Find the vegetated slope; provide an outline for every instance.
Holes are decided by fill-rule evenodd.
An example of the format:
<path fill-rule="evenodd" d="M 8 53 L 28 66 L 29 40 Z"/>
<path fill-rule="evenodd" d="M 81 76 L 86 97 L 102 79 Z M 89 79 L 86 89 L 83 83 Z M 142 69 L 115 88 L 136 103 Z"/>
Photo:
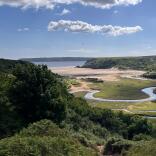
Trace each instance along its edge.
<path fill-rule="evenodd" d="M 144 70 L 155 69 L 156 65 L 156 56 L 143 56 L 141 57 L 120 57 L 104 58 L 96 58 L 88 60 L 83 66 L 85 68 L 105 69 L 109 68 L 113 68 L 127 69 Z"/>
<path fill-rule="evenodd" d="M 116 154 L 121 154 L 123 150 L 127 150 L 131 147 L 125 141 L 132 140 L 136 138 L 143 140 L 147 138 L 154 137 L 154 129 L 148 120 L 139 116 L 120 113 L 116 113 L 112 111 L 89 107 L 86 101 L 80 98 L 75 98 L 73 95 L 69 94 L 62 78 L 48 70 L 46 66 L 38 66 L 31 64 L 18 64 L 16 68 L 11 73 L 13 74 L 1 73 L 0 76 L 0 150 L 0 155 L 7 156 L 11 156 L 13 152 L 15 156 L 28 155 L 36 156 L 41 155 L 52 155 L 53 152 L 56 155 L 73 155 L 73 153 L 77 153 L 77 155 L 94 155 L 97 153 L 95 149 L 98 145 L 102 146 L 107 145 L 107 147 L 115 146 L 115 150 L 109 150 L 113 148 L 107 148 L 107 153 Z M 35 127 L 30 126 L 27 130 L 20 130 L 34 122 L 38 125 Z M 48 120 L 48 125 L 54 125 L 49 128 L 47 126 L 47 121 L 37 122 L 44 119 L 49 119 L 51 123 Z M 115 141 L 106 143 L 112 137 L 116 137 Z M 69 132 L 65 135 L 63 134 L 67 131 Z"/>
<path fill-rule="evenodd" d="M 156 147 L 155 149 L 156 145 L 156 140 L 152 140 L 150 141 L 146 141 L 142 143 L 137 145 L 138 146 L 132 146 L 129 151 L 128 150 L 127 156 L 154 156 L 156 153 Z"/>
<path fill-rule="evenodd" d="M 60 129 L 57 125 L 52 122 L 48 120 L 42 120 L 42 121 L 32 124 L 26 129 L 21 130 L 18 134 L 12 137 L 0 140 L 0 155 L 3 156 L 29 156 L 27 155 L 36 156 L 69 156 L 97 156 L 97 152 L 93 149 L 91 147 L 87 147 L 80 143 L 80 141 L 69 134 L 70 133 L 63 129 Z"/>
<path fill-rule="evenodd" d="M 0 59 L 0 72 L 8 72 L 6 73 L 11 72 L 12 69 L 15 68 L 16 65 L 19 64 L 24 64 L 22 65 L 27 64 L 27 62 L 19 60 L 14 60 Z"/>
<path fill-rule="evenodd" d="M 86 61 L 92 58 L 82 57 L 48 57 L 50 58 L 46 57 L 48 58 L 22 58 L 21 60 L 32 62 L 46 62 L 61 61 Z"/>

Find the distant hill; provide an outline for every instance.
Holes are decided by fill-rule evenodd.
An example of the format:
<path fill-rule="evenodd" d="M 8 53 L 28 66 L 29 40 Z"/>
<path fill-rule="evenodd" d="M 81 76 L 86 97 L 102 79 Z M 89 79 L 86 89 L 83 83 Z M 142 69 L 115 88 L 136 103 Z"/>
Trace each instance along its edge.
<path fill-rule="evenodd" d="M 86 61 L 92 58 L 82 57 L 55 57 L 47 58 L 49 57 L 45 58 L 23 58 L 19 60 L 22 60 L 32 62 L 47 62 L 62 61 Z"/>
<path fill-rule="evenodd" d="M 156 56 L 142 56 L 140 57 L 120 57 L 104 58 L 95 58 L 87 60 L 85 64 L 83 66 L 84 68 L 105 69 L 112 68 L 127 69 L 144 70 L 152 70 L 156 69 Z"/>

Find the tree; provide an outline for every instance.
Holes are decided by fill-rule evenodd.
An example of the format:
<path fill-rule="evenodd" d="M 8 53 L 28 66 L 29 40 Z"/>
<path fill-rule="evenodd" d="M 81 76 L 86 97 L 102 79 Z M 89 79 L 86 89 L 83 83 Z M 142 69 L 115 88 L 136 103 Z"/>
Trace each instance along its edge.
<path fill-rule="evenodd" d="M 14 71 L 13 72 L 14 77 L 15 75 L 15 79 L 9 91 L 9 97 L 11 102 L 14 107 L 14 109 L 22 120 L 27 124 L 30 122 L 38 121 L 38 120 L 47 118 L 48 119 L 52 119 L 58 122 L 63 121 L 61 120 L 65 119 L 66 113 L 66 108 L 68 95 L 67 91 L 65 87 L 62 83 L 58 76 L 49 71 L 46 66 L 37 66 L 30 64 L 28 65 L 18 65 Z"/>
<path fill-rule="evenodd" d="M 1 72 L 0 77 L 0 138 L 2 138 L 6 136 L 8 136 L 12 134 L 19 129 L 20 125 L 20 121 L 17 117 L 15 111 L 14 113 L 13 108 L 7 96 L 8 89 L 9 89 L 12 83 L 13 79 L 13 77 L 9 75 L 5 74 L 2 74 Z"/>

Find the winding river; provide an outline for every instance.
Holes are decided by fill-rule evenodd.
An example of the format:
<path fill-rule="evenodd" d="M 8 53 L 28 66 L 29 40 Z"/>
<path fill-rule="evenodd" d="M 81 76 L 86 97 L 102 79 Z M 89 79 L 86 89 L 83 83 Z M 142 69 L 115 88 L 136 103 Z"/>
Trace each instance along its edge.
<path fill-rule="evenodd" d="M 141 91 L 147 95 L 149 96 L 149 97 L 145 99 L 133 100 L 114 100 L 110 99 L 98 98 L 94 97 L 94 94 L 98 93 L 99 92 L 101 91 L 93 90 L 90 91 L 83 97 L 87 100 L 93 100 L 103 102 L 121 102 L 136 103 L 140 102 L 155 101 L 156 99 L 156 93 L 155 95 L 154 91 L 156 88 L 156 87 L 150 87 L 148 88 L 142 89 Z"/>
<path fill-rule="evenodd" d="M 101 92 L 97 90 L 88 90 L 85 96 L 83 97 L 87 100 L 93 100 L 101 102 L 120 102 L 135 103 L 152 101 L 156 101 L 156 93 L 155 95 L 154 91 L 156 88 L 156 87 L 148 87 L 150 88 L 145 88 L 141 90 L 144 93 L 149 96 L 149 97 L 145 99 L 133 100 L 114 100 L 110 99 L 98 98 L 94 97 L 94 94 L 99 93 L 97 92 Z M 148 112 L 156 112 L 156 110 L 142 111 L 133 112 L 126 109 L 111 109 L 114 110 L 118 110 L 123 111 L 134 114 L 134 113 L 138 113 L 136 112 L 140 113 L 143 112 L 141 113 Z M 144 116 L 146 118 L 152 119 L 156 119 L 156 117 Z M 85 91 L 86 93 L 86 90 L 80 90 L 77 92 L 83 92 Z M 73 92 L 69 92 L 73 94 L 74 93 L 75 93 L 75 91 Z"/>
<path fill-rule="evenodd" d="M 86 100 L 93 100 L 101 102 L 123 102 L 134 103 L 143 102 L 152 101 L 156 101 L 156 93 L 155 95 L 154 91 L 156 88 L 156 87 L 148 87 L 150 88 L 145 88 L 141 90 L 142 92 L 149 96 L 149 97 L 145 99 L 133 100 L 116 100 L 108 99 L 98 98 L 94 97 L 94 94 L 98 93 L 99 92 L 101 91 L 93 90 L 88 92 L 84 97 Z M 129 113 L 133 113 L 132 114 L 135 112 L 132 112 L 126 109 L 112 109 L 115 110 L 120 110 L 125 111 Z M 140 112 L 144 112 L 142 113 L 147 112 L 156 112 L 156 110 L 151 110 L 153 111 L 137 111 Z M 156 119 L 156 117 L 144 116 L 146 118 L 152 119 Z"/>

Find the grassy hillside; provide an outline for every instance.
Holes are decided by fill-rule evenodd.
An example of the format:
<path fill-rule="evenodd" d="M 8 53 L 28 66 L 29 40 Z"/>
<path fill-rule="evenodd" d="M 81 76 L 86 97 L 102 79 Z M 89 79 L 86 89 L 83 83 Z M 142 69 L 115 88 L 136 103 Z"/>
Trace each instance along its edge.
<path fill-rule="evenodd" d="M 130 148 L 129 153 L 128 151 L 127 156 L 154 156 L 156 153 L 156 147 L 155 149 L 156 145 L 156 140 L 151 140 L 153 141 L 147 141 L 137 145 L 138 146 L 132 146 L 134 147 Z"/>
<path fill-rule="evenodd" d="M 83 67 L 86 68 L 91 68 L 98 69 L 98 68 L 102 69 L 113 68 L 113 67 L 123 69 L 129 69 L 144 70 L 155 69 L 156 65 L 156 56 L 145 56 L 141 57 L 122 57 L 106 58 L 97 58 L 91 59 L 86 62 Z"/>
<path fill-rule="evenodd" d="M 19 133 L 12 137 L 0 140 L 0 155 L 3 156 L 44 156 L 74 156 L 97 156 L 97 152 L 96 150 L 91 148 L 92 147 L 87 147 L 80 143 L 80 141 L 76 138 L 75 138 L 65 130 L 64 129 L 60 129 L 57 125 L 52 122 L 48 120 L 42 120 L 42 121 L 32 124 L 26 129 L 21 130 L 20 133 Z"/>

